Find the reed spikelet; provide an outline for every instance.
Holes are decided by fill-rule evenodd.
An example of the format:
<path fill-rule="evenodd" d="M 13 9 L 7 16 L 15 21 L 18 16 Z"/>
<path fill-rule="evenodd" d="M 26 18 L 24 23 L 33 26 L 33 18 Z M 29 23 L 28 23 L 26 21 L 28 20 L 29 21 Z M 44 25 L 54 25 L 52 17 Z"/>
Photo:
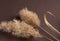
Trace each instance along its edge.
<path fill-rule="evenodd" d="M 22 37 L 29 38 L 29 36 L 33 36 L 35 38 L 39 38 L 37 37 L 42 38 L 42 34 L 41 36 L 40 33 L 33 28 L 35 27 L 33 27 L 30 25 L 29 25 L 23 21 L 21 22 L 18 20 L 13 19 L 15 20 L 11 21 L 8 22 L 6 20 L 5 22 L 1 22 L 0 26 L 1 30 L 5 31 L 6 32 L 11 32 L 13 36 L 14 35 L 18 37 Z"/>
<path fill-rule="evenodd" d="M 37 30 L 39 30 L 37 28 L 39 28 L 43 30 L 45 32 L 51 37 L 48 38 L 53 37 L 50 39 L 58 40 L 55 36 L 47 31 L 42 27 L 41 28 L 40 21 L 38 15 L 34 12 L 27 9 L 27 8 L 23 8 L 25 9 L 20 10 L 19 14 L 22 20 L 23 21 L 32 26 Z M 46 15 L 44 15 L 44 20 L 47 26 L 50 27 L 51 31 L 52 29 L 53 27 L 53 30 L 54 30 L 60 34 L 58 31 L 59 30 L 54 29 L 53 26 L 49 24 L 49 23 L 46 18 Z M 50 13 L 50 12 L 49 11 L 49 13 Z M 52 15 L 52 14 L 51 13 L 51 15 Z M 38 26 L 39 27 L 37 27 L 37 26 Z M 46 37 L 45 36 L 45 38 L 46 38 Z"/>
<path fill-rule="evenodd" d="M 40 21 L 38 16 L 35 12 L 31 11 L 26 8 L 25 8 L 21 10 L 20 10 L 19 14 L 22 20 L 31 25 L 35 27 L 37 27 L 34 25 L 40 26 Z"/>
<path fill-rule="evenodd" d="M 35 38 L 45 38 L 52 41 L 54 38 L 54 40 L 58 40 L 55 36 L 50 33 L 43 28 L 42 27 L 40 24 L 40 21 L 38 15 L 34 12 L 31 11 L 26 8 L 25 8 L 21 10 L 20 10 L 19 14 L 22 20 L 22 21 L 14 19 L 11 21 L 6 22 L 8 21 L 2 21 L 0 24 L 0 30 L 4 30 L 2 31 L 6 32 L 10 33 L 11 31 L 12 35 L 18 36 L 16 37 L 30 38 L 28 37 L 33 36 Z M 50 25 L 46 18 L 46 15 L 44 15 L 44 19 L 47 26 L 52 30 L 53 30 L 58 33 L 60 34 L 58 31 L 57 29 L 56 31 L 55 27 L 54 29 L 52 25 Z M 35 29 L 38 28 L 42 29 L 45 33 L 46 32 L 50 37 L 49 38 L 44 35 L 42 33 L 42 36 L 40 32 L 39 34 L 39 29 Z M 53 38 L 50 39 L 51 36 Z M 49 24 L 49 25 L 48 26 L 48 24 Z M 52 28 L 50 28 L 50 27 L 51 27 Z"/>

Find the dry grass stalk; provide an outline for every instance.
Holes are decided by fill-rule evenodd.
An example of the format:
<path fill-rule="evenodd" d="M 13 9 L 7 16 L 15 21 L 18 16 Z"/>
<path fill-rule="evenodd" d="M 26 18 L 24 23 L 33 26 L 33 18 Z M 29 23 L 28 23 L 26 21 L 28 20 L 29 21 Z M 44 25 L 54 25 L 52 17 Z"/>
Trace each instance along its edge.
<path fill-rule="evenodd" d="M 47 16 L 45 13 L 44 16 L 45 24 L 53 31 L 58 33 L 59 35 L 60 33 L 56 28 L 51 25 L 47 19 L 46 15 Z M 55 16 L 50 12 L 48 11 L 47 13 L 53 16 Z"/>
<path fill-rule="evenodd" d="M 35 27 L 37 26 L 39 26 L 40 28 L 40 21 L 37 14 L 36 13 L 31 11 L 26 8 L 24 9 L 22 9 L 19 13 L 22 20 L 31 25 Z M 59 39 L 56 39 L 56 37 L 51 34 L 41 27 L 42 30 L 43 30 L 50 35 L 50 36 L 57 40 Z M 46 21 L 45 18 L 46 20 L 45 16 L 44 14 L 44 19 L 46 23 Z M 50 25 L 46 24 L 48 27 L 51 26 L 50 24 L 48 24 Z M 54 29 L 52 29 L 56 31 L 58 30 Z M 53 28 L 52 26 L 51 28 Z M 52 14 L 51 13 L 51 15 L 52 15 Z M 37 27 L 37 28 L 38 28 L 39 27 Z"/>
<path fill-rule="evenodd" d="M 45 23 L 49 28 L 50 29 L 54 32 L 56 32 L 59 36 L 60 34 L 60 33 L 56 28 L 51 25 L 47 19 L 47 17 L 45 13 L 44 15 L 44 19 Z M 47 32 L 49 35 L 58 41 L 59 41 L 59 39 L 53 35 Z M 55 16 L 50 12 L 48 11 L 47 13 L 53 16 Z"/>
<path fill-rule="evenodd" d="M 12 34 L 18 37 L 22 37 L 29 38 L 29 36 L 33 36 L 34 38 L 38 38 L 39 37 L 40 38 L 45 37 L 46 39 L 46 37 L 41 35 L 38 30 L 37 28 L 37 31 L 34 27 L 38 28 L 39 27 L 40 27 L 40 21 L 37 14 L 34 12 L 30 11 L 26 8 L 24 9 L 22 9 L 19 13 L 20 16 L 22 20 L 22 22 L 19 20 L 15 20 L 15 19 L 12 21 L 6 22 L 8 21 L 4 22 L 1 22 L 0 26 L 0 30 L 2 30 L 6 32 L 12 32 Z M 55 37 L 51 35 L 51 34 L 41 27 L 41 29 L 47 33 L 54 38 L 55 38 Z M 47 19 L 45 17 L 47 16 L 44 16 L 44 19 Z M 48 39 L 52 41 L 51 39 L 47 38 Z M 48 26 L 47 23 L 46 25 Z M 37 25 L 38 27 L 36 27 Z M 45 22 L 46 22 L 46 21 L 45 20 Z"/>

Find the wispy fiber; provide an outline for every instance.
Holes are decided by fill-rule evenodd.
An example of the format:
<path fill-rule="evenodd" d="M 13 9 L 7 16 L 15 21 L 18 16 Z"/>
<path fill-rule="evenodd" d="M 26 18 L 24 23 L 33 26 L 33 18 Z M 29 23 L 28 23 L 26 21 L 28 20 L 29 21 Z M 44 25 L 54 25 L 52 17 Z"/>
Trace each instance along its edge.
<path fill-rule="evenodd" d="M 10 32 L 9 33 L 11 32 L 13 36 L 14 35 L 18 37 L 22 37 L 29 38 L 31 36 L 33 36 L 35 38 L 42 38 L 42 34 L 41 36 L 38 30 L 37 32 L 34 28 L 35 27 L 33 27 L 30 25 L 29 25 L 23 21 L 21 23 L 20 20 L 15 20 L 15 19 L 12 21 L 7 21 L 9 22 L 5 21 L 6 22 L 3 21 L 1 22 L 0 27 L 1 29 L 0 30 L 2 30 L 6 32 Z"/>
<path fill-rule="evenodd" d="M 38 25 L 36 26 L 40 26 L 40 21 L 38 16 L 37 13 L 34 12 L 27 9 L 28 8 L 23 8 L 25 9 L 20 10 L 19 14 L 22 20 L 29 24 L 33 26 Z"/>

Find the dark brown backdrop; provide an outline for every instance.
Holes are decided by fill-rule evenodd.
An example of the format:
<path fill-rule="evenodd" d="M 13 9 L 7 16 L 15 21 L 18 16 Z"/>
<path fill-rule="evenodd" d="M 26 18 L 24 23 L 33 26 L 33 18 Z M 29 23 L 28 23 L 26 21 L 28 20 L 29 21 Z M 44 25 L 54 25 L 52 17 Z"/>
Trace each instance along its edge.
<path fill-rule="evenodd" d="M 18 16 L 18 13 L 20 9 L 27 7 L 29 10 L 31 10 L 37 13 L 39 16 L 41 20 L 41 24 L 44 25 L 45 28 L 44 22 L 43 22 L 44 20 L 43 20 L 43 14 L 46 13 L 46 11 L 51 11 L 56 16 L 56 18 L 51 18 L 52 17 L 48 18 L 52 25 L 54 25 L 54 27 L 56 27 L 60 31 L 60 0 L 0 0 L 0 21 L 9 20 L 13 18 L 14 16 Z M 22 41 L 5 34 L 5 33 L 2 33 L 2 32 L 0 33 L 0 41 Z M 34 40 L 34 41 L 45 41 L 46 39 L 30 39 L 30 40 L 26 40 L 26 41 L 33 41 Z M 60 36 L 56 35 L 57 37 L 60 37 Z M 24 41 L 25 41 L 25 40 Z"/>

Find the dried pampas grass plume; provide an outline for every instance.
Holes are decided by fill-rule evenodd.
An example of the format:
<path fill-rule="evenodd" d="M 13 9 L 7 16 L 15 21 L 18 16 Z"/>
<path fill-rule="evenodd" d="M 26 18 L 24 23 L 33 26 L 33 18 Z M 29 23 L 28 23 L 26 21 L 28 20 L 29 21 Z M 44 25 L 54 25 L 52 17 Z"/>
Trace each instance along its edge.
<path fill-rule="evenodd" d="M 40 25 L 40 21 L 38 16 L 35 12 L 31 11 L 26 8 L 25 8 L 21 10 L 20 10 L 19 14 L 21 19 L 23 20 L 21 21 L 23 21 L 30 25 L 34 27 L 36 31 L 39 31 L 39 29 L 37 29 L 41 27 L 42 30 L 42 27 Z M 52 40 L 48 38 L 42 34 L 41 37 L 42 35 L 44 39 L 45 38 L 49 40 Z M 44 32 L 46 31 L 44 30 L 43 30 Z"/>
<path fill-rule="evenodd" d="M 40 21 L 38 15 L 34 12 L 31 11 L 26 8 L 25 8 L 21 10 L 20 10 L 19 14 L 22 20 L 31 25 L 35 27 L 37 27 L 34 25 L 40 26 Z"/>
<path fill-rule="evenodd" d="M 2 22 L 1 21 L 0 27 L 1 29 L 0 30 L 2 30 L 6 32 L 10 32 L 9 33 L 11 32 L 13 36 L 14 35 L 18 37 L 22 37 L 29 38 L 31 36 L 33 36 L 35 38 L 42 38 L 42 35 L 40 35 L 39 31 L 37 31 L 34 29 L 35 28 L 29 25 L 23 21 L 21 22 L 18 20 L 13 19 L 15 20 L 11 21 L 6 22 L 8 21 Z"/>
<path fill-rule="evenodd" d="M 54 38 L 56 38 L 50 34 L 51 34 L 48 32 L 45 29 L 42 28 L 42 26 L 40 26 L 40 21 L 37 14 L 35 12 L 30 11 L 27 8 L 23 9 L 19 12 L 19 14 L 22 20 L 22 21 L 14 19 L 14 20 L 10 21 L 7 22 L 7 21 L 3 21 L 0 23 L 0 30 L 3 30 L 4 32 L 7 32 L 10 33 L 11 31 L 12 35 L 18 36 L 16 37 L 29 38 L 30 36 L 33 36 L 34 38 L 45 38 L 52 41 L 53 40 L 45 36 L 43 34 L 41 35 L 41 33 L 39 33 L 39 30 L 37 29 L 36 28 L 39 28 L 42 29 L 45 32 Z M 35 28 L 36 27 L 36 28 Z"/>

